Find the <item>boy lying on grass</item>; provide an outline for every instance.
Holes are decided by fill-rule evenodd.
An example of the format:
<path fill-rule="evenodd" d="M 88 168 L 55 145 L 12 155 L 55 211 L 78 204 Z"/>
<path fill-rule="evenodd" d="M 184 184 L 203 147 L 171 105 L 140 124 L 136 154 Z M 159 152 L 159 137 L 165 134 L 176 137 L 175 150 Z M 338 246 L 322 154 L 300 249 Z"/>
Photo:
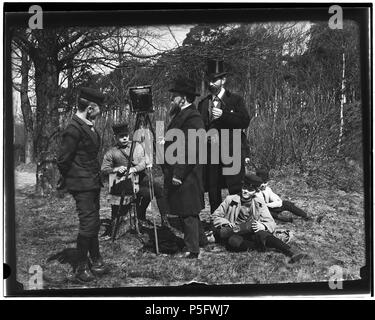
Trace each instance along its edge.
<path fill-rule="evenodd" d="M 289 245 L 285 243 L 273 235 L 276 226 L 275 222 L 270 213 L 259 188 L 263 181 L 260 177 L 252 174 L 246 174 L 242 188 L 241 194 L 235 195 L 229 195 L 214 212 L 212 215 L 213 222 L 215 229 L 214 234 L 216 239 L 220 242 L 224 242 L 229 250 L 237 252 L 256 249 L 263 252 L 266 248 L 273 248 L 278 250 L 290 258 L 289 263 L 293 263 L 309 256 L 305 254 L 292 249 Z"/>
<path fill-rule="evenodd" d="M 266 204 L 273 218 L 285 222 L 293 222 L 293 217 L 285 217 L 280 214 L 284 211 L 288 211 L 296 215 L 302 217 L 305 221 L 310 220 L 306 212 L 299 208 L 292 202 L 283 200 L 276 194 L 272 190 L 268 185 L 269 178 L 269 174 L 268 170 L 262 169 L 258 169 L 255 174 L 262 179 L 262 183 L 259 189 L 260 189 Z"/>

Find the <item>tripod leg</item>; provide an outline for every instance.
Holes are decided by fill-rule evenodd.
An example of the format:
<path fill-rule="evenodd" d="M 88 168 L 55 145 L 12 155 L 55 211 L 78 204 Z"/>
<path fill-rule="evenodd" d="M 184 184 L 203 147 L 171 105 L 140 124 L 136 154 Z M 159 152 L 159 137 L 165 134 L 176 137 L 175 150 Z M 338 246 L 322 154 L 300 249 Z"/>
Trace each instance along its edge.
<path fill-rule="evenodd" d="M 120 217 L 118 217 L 120 216 L 116 217 L 113 224 L 112 233 L 111 238 L 112 236 L 112 242 L 114 242 L 116 238 L 117 233 L 119 228 L 120 222 Z"/>
<path fill-rule="evenodd" d="M 136 207 L 135 203 L 133 203 L 131 207 L 131 211 L 133 211 L 129 214 L 133 214 L 135 222 L 135 227 L 137 235 L 140 236 L 141 234 L 139 228 L 139 226 L 137 214 Z"/>
<path fill-rule="evenodd" d="M 114 220 L 112 223 L 112 235 L 111 233 L 112 242 L 114 242 L 116 238 L 117 233 L 119 228 L 119 226 L 121 222 L 121 212 L 123 205 L 123 201 L 124 201 L 123 197 L 121 197 L 120 202 L 120 204 L 118 208 L 117 213 L 114 218 Z"/>

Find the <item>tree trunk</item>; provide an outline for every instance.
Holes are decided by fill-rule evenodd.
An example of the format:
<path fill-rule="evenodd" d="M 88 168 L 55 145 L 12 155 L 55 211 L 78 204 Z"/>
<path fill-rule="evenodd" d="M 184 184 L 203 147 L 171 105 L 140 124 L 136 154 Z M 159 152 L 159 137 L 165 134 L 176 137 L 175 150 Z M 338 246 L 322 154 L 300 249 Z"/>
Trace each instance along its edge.
<path fill-rule="evenodd" d="M 344 113 L 343 115 L 344 104 L 346 103 L 345 88 L 345 53 L 343 53 L 342 56 L 342 75 L 341 88 L 340 107 L 340 127 L 338 144 L 337 149 L 337 154 L 339 154 L 341 147 L 343 133 L 344 121 Z"/>
<path fill-rule="evenodd" d="M 31 62 L 27 54 L 24 50 L 21 50 L 21 85 L 20 89 L 21 103 L 21 107 L 23 118 L 24 125 L 25 145 L 25 162 L 26 164 L 34 162 L 34 132 L 33 127 L 34 123 L 33 119 L 33 115 L 28 94 L 29 82 L 28 84 L 29 79 L 28 75 L 30 68 Z"/>
<path fill-rule="evenodd" d="M 57 145 L 56 141 L 59 131 L 59 118 L 57 102 L 58 82 L 58 70 L 51 57 L 42 55 L 40 58 L 34 61 L 35 67 L 35 84 L 37 104 L 36 123 L 36 150 L 37 170 L 36 174 L 37 188 L 37 193 L 44 195 L 50 194 L 56 186 L 56 175 L 57 171 L 56 164 Z"/>

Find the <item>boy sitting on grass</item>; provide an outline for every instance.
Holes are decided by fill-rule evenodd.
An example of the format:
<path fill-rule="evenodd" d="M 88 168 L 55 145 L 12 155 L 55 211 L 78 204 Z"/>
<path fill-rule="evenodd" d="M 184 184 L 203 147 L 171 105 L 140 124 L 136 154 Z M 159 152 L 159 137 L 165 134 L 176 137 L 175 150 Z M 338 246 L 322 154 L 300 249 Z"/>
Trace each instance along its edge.
<path fill-rule="evenodd" d="M 269 174 L 268 170 L 262 169 L 256 170 L 256 175 L 262 179 L 262 184 L 260 185 L 260 189 L 263 196 L 265 202 L 273 218 L 285 222 L 293 222 L 293 217 L 284 217 L 280 215 L 284 211 L 288 211 L 296 215 L 302 217 L 305 221 L 310 219 L 305 211 L 299 208 L 292 202 L 284 200 L 281 200 L 279 196 L 273 192 L 271 188 L 268 185 L 269 178 Z"/>
<path fill-rule="evenodd" d="M 228 249 L 236 252 L 256 249 L 263 252 L 266 248 L 273 248 L 278 250 L 290 258 L 289 263 L 293 263 L 307 257 L 306 254 L 293 250 L 290 246 L 273 235 L 276 225 L 267 207 L 259 188 L 263 181 L 257 176 L 253 174 L 245 174 L 244 181 L 241 193 L 236 195 L 229 195 L 214 212 L 212 216 L 215 229 L 215 238 L 222 242 L 226 243 Z"/>

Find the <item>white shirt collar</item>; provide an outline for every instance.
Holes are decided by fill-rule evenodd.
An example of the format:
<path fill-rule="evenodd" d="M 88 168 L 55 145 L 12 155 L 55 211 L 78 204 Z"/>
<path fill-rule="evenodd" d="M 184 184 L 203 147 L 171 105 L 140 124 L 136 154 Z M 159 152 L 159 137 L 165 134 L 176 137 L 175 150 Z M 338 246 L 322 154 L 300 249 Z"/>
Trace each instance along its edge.
<path fill-rule="evenodd" d="M 186 105 L 182 107 L 181 106 L 181 111 L 192 105 L 191 103 L 190 103 Z"/>
<path fill-rule="evenodd" d="M 221 99 L 222 99 L 223 95 L 224 97 L 225 90 L 223 86 L 221 89 L 221 90 L 217 96 Z"/>
<path fill-rule="evenodd" d="M 77 113 L 76 115 L 84 122 L 89 126 L 92 127 L 94 126 L 94 123 L 89 120 L 88 119 L 83 117 L 79 114 Z"/>

